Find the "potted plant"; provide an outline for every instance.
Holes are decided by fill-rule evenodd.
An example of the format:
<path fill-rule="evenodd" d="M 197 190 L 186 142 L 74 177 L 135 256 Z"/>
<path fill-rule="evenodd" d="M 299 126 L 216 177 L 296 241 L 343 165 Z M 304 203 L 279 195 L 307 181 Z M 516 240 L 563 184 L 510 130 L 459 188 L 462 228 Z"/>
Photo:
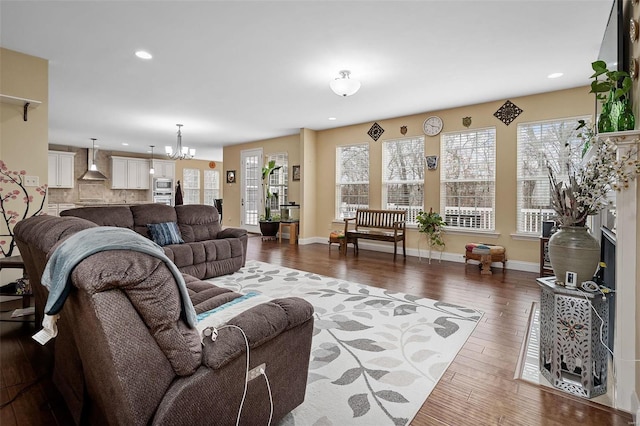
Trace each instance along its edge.
<path fill-rule="evenodd" d="M 592 63 L 592 68 L 594 72 L 591 76 L 593 80 L 591 84 L 591 89 L 590 93 L 595 93 L 597 99 L 601 101 L 602 105 L 602 111 L 598 120 L 597 128 L 599 133 L 603 133 L 615 131 L 633 130 L 635 126 L 635 119 L 632 112 L 628 94 L 632 87 L 632 81 L 628 73 L 621 71 L 612 71 L 608 70 L 606 62 L 600 60 Z"/>
<path fill-rule="evenodd" d="M 279 229 L 279 215 L 272 215 L 271 209 L 273 200 L 276 200 L 276 206 L 277 204 L 278 194 L 270 191 L 269 181 L 271 176 L 275 171 L 280 169 L 283 166 L 276 166 L 275 160 L 270 160 L 262 169 L 262 177 L 264 208 L 264 215 L 260 215 L 260 227 L 263 237 L 275 237 Z"/>
<path fill-rule="evenodd" d="M 418 230 L 426 235 L 429 247 L 429 264 L 431 261 L 431 251 L 433 247 L 437 247 L 440 252 L 440 257 L 445 246 L 442 236 L 443 232 L 443 226 L 447 225 L 438 212 L 433 212 L 433 208 L 430 208 L 429 212 L 420 211 L 416 217 L 416 221 L 418 222 Z"/>

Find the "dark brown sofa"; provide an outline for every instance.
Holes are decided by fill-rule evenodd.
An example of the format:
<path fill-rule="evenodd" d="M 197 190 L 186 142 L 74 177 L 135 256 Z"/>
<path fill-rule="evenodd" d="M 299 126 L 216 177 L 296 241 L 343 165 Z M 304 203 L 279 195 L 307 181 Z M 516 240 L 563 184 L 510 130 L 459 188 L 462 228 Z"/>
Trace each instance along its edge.
<path fill-rule="evenodd" d="M 201 343 L 199 334 L 181 319 L 181 301 L 175 278 L 163 261 L 148 254 L 130 250 L 99 251 L 87 257 L 76 266 L 70 277 L 72 286 L 58 320 L 58 336 L 51 342 L 54 352 L 54 379 L 77 424 L 146 425 L 235 425 L 244 387 L 246 355 L 244 338 L 235 328 L 220 328 L 218 339 L 214 342 L 207 338 Z M 313 325 L 313 307 L 300 298 L 275 299 L 246 310 L 228 321 L 244 330 L 250 346 L 250 370 L 264 363 L 273 398 L 273 422 L 277 421 L 304 400 Z M 44 306 L 48 291 L 39 283 L 47 260 L 63 241 L 78 232 L 98 226 L 86 220 L 73 217 L 38 216 L 19 222 L 15 228 L 16 240 L 40 307 Z M 241 295 L 185 275 L 189 297 L 198 314 L 209 311 Z M 265 380 L 260 376 L 249 382 L 240 424 L 267 424 L 270 412 L 269 396 Z"/>
<path fill-rule="evenodd" d="M 184 243 L 167 245 L 163 247 L 166 254 L 182 272 L 200 279 L 210 278 L 235 272 L 245 265 L 248 235 L 246 230 L 237 228 L 222 228 L 219 222 L 219 214 L 215 206 L 201 205 L 182 205 L 174 207 L 162 204 L 142 204 L 127 206 L 85 207 L 61 211 L 60 216 L 72 216 L 86 219 L 101 226 L 112 226 L 129 228 L 148 238 L 149 234 L 147 224 L 153 224 L 171 222 L 177 223 Z"/>

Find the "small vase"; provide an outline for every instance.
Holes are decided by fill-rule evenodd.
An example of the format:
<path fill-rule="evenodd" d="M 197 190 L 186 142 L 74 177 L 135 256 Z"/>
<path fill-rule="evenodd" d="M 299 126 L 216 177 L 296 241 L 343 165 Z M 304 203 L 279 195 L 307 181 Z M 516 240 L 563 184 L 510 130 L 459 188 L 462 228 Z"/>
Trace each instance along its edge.
<path fill-rule="evenodd" d="M 603 104 L 603 108 L 600 115 L 598 119 L 597 127 L 598 129 L 598 133 L 605 133 L 613 131 L 613 127 L 610 115 L 611 105 L 608 100 L 607 103 Z"/>
<path fill-rule="evenodd" d="M 621 101 L 612 101 L 610 108 L 609 118 L 610 118 L 612 130 L 614 132 L 621 130 L 618 126 L 619 121 L 619 117 L 621 116 L 624 107 Z"/>
<path fill-rule="evenodd" d="M 600 246 L 598 241 L 588 231 L 588 227 L 578 226 L 561 226 L 558 232 L 552 235 L 548 243 L 549 251 L 549 256 L 557 282 L 564 286 L 567 271 L 573 272 L 577 273 L 577 280 L 574 284 L 579 285 L 585 281 L 591 280 L 596 270 L 600 260 Z"/>
<path fill-rule="evenodd" d="M 635 126 L 635 118 L 633 114 L 629 100 L 625 98 L 621 112 L 618 118 L 618 131 L 634 130 Z"/>

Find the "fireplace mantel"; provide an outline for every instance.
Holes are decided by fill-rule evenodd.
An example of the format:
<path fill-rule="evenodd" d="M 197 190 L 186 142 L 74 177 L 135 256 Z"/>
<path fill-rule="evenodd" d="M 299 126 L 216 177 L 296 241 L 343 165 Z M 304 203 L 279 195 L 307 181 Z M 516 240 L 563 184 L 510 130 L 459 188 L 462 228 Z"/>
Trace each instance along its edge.
<path fill-rule="evenodd" d="M 637 359 L 640 354 L 640 331 L 637 321 L 640 304 L 640 289 L 637 288 L 640 281 L 640 268 L 637 261 L 640 256 L 640 228 L 638 214 L 640 212 L 638 179 L 634 179 L 630 184 L 629 188 L 616 192 L 616 240 L 616 310 L 614 352 L 615 407 L 629 412 L 638 410 L 638 391 L 636 387 L 636 378 L 639 372 L 637 364 L 633 360 Z M 616 132 L 597 135 L 599 140 L 609 140 L 616 145 L 618 158 L 630 152 L 637 152 L 640 148 L 640 130 Z"/>

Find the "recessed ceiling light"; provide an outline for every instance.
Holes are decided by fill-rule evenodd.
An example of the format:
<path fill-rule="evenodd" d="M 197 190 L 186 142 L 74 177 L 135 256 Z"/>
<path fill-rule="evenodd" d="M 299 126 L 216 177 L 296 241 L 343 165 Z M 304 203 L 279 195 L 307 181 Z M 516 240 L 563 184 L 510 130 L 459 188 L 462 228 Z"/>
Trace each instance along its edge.
<path fill-rule="evenodd" d="M 125 142 L 123 142 L 122 145 L 125 146 L 129 146 L 129 144 Z"/>
<path fill-rule="evenodd" d="M 145 59 L 151 59 L 152 57 L 152 55 L 148 52 L 140 50 L 141 51 L 136 51 L 135 54 L 138 58 Z"/>
<path fill-rule="evenodd" d="M 554 79 L 563 76 L 563 73 L 559 72 L 554 73 L 550 74 L 547 77 L 550 79 Z"/>
<path fill-rule="evenodd" d="M 334 117 L 329 117 L 328 120 L 333 121 L 334 121 L 338 118 Z"/>

